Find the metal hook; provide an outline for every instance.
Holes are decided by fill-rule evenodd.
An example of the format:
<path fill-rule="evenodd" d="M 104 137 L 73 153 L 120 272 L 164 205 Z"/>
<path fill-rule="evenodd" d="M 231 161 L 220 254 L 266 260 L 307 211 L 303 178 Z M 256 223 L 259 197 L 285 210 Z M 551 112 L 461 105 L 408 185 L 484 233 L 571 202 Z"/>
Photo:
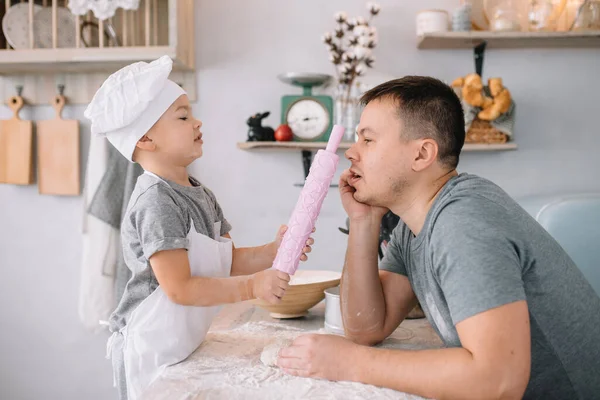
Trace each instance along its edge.
<path fill-rule="evenodd" d="M 64 91 L 65 87 L 65 85 L 63 84 L 58 84 L 57 86 L 58 92 L 60 96 L 63 96 Z"/>
<path fill-rule="evenodd" d="M 475 72 L 481 77 L 483 77 L 482 72 L 483 74 L 483 70 L 484 56 L 487 43 L 488 42 L 484 41 L 474 47 L 474 50 Z"/>
<path fill-rule="evenodd" d="M 17 96 L 21 97 L 22 91 L 23 91 L 23 87 L 22 85 L 18 85 L 15 87 L 17 94 Z"/>

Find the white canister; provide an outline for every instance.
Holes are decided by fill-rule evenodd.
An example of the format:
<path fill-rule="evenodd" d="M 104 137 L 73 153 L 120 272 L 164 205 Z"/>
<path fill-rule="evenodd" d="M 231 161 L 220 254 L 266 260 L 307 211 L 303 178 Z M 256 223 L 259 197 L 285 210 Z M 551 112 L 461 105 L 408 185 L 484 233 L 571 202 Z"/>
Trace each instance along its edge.
<path fill-rule="evenodd" d="M 416 17 L 416 30 L 417 36 L 421 36 L 426 33 L 441 32 L 447 32 L 449 27 L 449 17 L 447 11 L 443 10 L 434 9 L 430 10 L 424 10 L 419 12 Z"/>
<path fill-rule="evenodd" d="M 340 293 L 340 286 L 336 286 L 325 290 L 326 305 L 324 326 L 325 330 L 329 333 L 340 335 L 344 335 L 344 330 L 341 312 Z"/>

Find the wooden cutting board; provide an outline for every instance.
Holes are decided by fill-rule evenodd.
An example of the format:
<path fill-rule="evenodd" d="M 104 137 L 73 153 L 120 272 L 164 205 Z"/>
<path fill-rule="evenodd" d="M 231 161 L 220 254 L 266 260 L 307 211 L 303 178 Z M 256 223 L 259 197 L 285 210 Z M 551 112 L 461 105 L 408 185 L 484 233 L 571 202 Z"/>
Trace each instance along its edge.
<path fill-rule="evenodd" d="M 56 119 L 37 122 L 37 133 L 38 149 L 37 154 L 39 194 L 60 195 L 80 195 L 80 153 L 79 120 L 62 120 L 61 113 L 66 101 L 63 95 L 53 97 L 52 104 L 56 112 Z"/>
<path fill-rule="evenodd" d="M 25 121 L 20 119 L 18 114 L 24 103 L 22 97 L 18 96 L 13 96 L 8 101 L 8 105 L 14 113 L 13 117 L 8 120 L 0 120 L 0 183 L 16 184 L 21 185 L 28 185 L 33 183 L 32 150 L 33 140 L 32 121 Z"/>

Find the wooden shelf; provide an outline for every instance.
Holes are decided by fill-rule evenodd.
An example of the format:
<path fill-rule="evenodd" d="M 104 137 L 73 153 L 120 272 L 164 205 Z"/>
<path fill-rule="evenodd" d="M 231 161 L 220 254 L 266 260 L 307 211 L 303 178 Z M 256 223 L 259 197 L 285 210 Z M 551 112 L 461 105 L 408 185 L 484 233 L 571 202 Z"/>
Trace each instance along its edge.
<path fill-rule="evenodd" d="M 493 151 L 502 151 L 515 150 L 518 148 L 516 143 L 492 144 L 472 144 L 468 143 L 463 146 L 462 152 L 470 152 Z"/>
<path fill-rule="evenodd" d="M 326 148 L 326 142 L 296 142 L 292 141 L 284 142 L 264 142 L 256 141 L 254 142 L 241 142 L 237 143 L 237 147 L 243 150 L 303 150 L 314 151 Z M 349 148 L 352 143 L 346 142 L 341 142 L 338 148 L 340 150 Z"/>
<path fill-rule="evenodd" d="M 179 58 L 175 47 L 165 46 L 139 46 L 137 47 L 124 47 L 49 49 L 36 49 L 0 50 L 0 75 L 11 75 L 28 73 L 51 72 L 79 73 L 86 72 L 112 72 L 133 62 L 142 61 L 150 62 L 164 55 L 170 56 L 174 62 L 173 69 L 177 71 L 193 71 L 193 65 L 191 66 Z"/>
<path fill-rule="evenodd" d="M 240 142 L 236 144 L 238 148 L 249 151 L 256 150 L 273 150 L 296 151 L 301 150 L 314 151 L 326 148 L 326 142 Z M 477 151 L 494 151 L 517 150 L 517 143 L 506 143 L 504 144 L 465 144 L 462 150 L 466 152 Z M 342 142 L 338 148 L 338 150 L 344 150 L 349 148 L 353 144 L 350 142 Z"/>
<path fill-rule="evenodd" d="M 457 32 L 449 32 L 431 33 L 418 37 L 418 49 L 471 49 L 475 46 L 485 41 L 488 49 L 494 48 L 581 48 L 600 47 L 600 30 L 598 31 L 570 32 L 503 32 L 481 31 Z"/>
<path fill-rule="evenodd" d="M 168 47 L 160 47 L 165 50 L 162 52 L 156 48 L 138 48 L 142 51 L 131 52 L 128 48 L 107 48 L 39 50 L 0 50 L 0 89 L 0 102 L 4 102 L 8 98 L 17 94 L 17 86 L 22 86 L 22 95 L 27 105 L 46 105 L 57 93 L 57 83 L 64 84 L 64 94 L 67 98 L 68 104 L 86 104 L 90 102 L 96 91 L 102 84 L 110 73 L 130 63 L 140 61 L 151 61 L 165 54 L 172 55 Z M 174 68 L 170 75 L 170 79 L 182 86 L 186 91 L 191 102 L 195 102 L 197 98 L 196 83 L 196 73 L 188 68 L 181 65 L 180 60 L 173 57 L 174 63 Z M 7 57 L 11 59 L 10 63 L 6 61 Z M 93 60 L 98 56 L 98 62 Z M 35 57 L 30 61 L 29 56 Z M 16 62 L 22 59 L 22 63 Z M 53 59 L 58 61 L 49 61 Z"/>
<path fill-rule="evenodd" d="M 254 142 L 238 142 L 237 147 L 243 150 L 250 151 L 259 151 L 263 150 L 270 151 L 302 151 L 302 158 L 305 178 L 308 176 L 310 167 L 312 163 L 312 155 L 314 151 L 326 148 L 326 142 L 264 142 L 256 141 Z M 517 149 L 516 143 L 506 143 L 504 144 L 465 144 L 462 151 L 465 152 L 475 152 L 513 150 Z M 354 143 L 350 142 L 341 142 L 337 151 L 343 151 L 349 148 Z M 303 187 L 303 184 L 298 183 L 293 186 Z M 334 188 L 336 185 L 332 185 Z"/>

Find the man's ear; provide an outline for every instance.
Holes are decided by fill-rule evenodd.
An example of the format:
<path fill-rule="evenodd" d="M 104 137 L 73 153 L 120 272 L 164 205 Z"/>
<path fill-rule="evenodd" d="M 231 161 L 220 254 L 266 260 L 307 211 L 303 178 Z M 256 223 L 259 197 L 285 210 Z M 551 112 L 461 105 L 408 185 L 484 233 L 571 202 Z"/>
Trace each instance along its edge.
<path fill-rule="evenodd" d="M 412 167 L 413 171 L 418 172 L 425 170 L 427 168 L 437 160 L 438 152 L 438 145 L 436 141 L 429 138 L 416 141 L 416 146 L 415 157 L 412 163 Z"/>
<path fill-rule="evenodd" d="M 141 138 L 140 138 L 136 144 L 136 147 L 147 151 L 154 151 L 156 148 L 156 144 L 146 135 L 145 135 Z"/>

